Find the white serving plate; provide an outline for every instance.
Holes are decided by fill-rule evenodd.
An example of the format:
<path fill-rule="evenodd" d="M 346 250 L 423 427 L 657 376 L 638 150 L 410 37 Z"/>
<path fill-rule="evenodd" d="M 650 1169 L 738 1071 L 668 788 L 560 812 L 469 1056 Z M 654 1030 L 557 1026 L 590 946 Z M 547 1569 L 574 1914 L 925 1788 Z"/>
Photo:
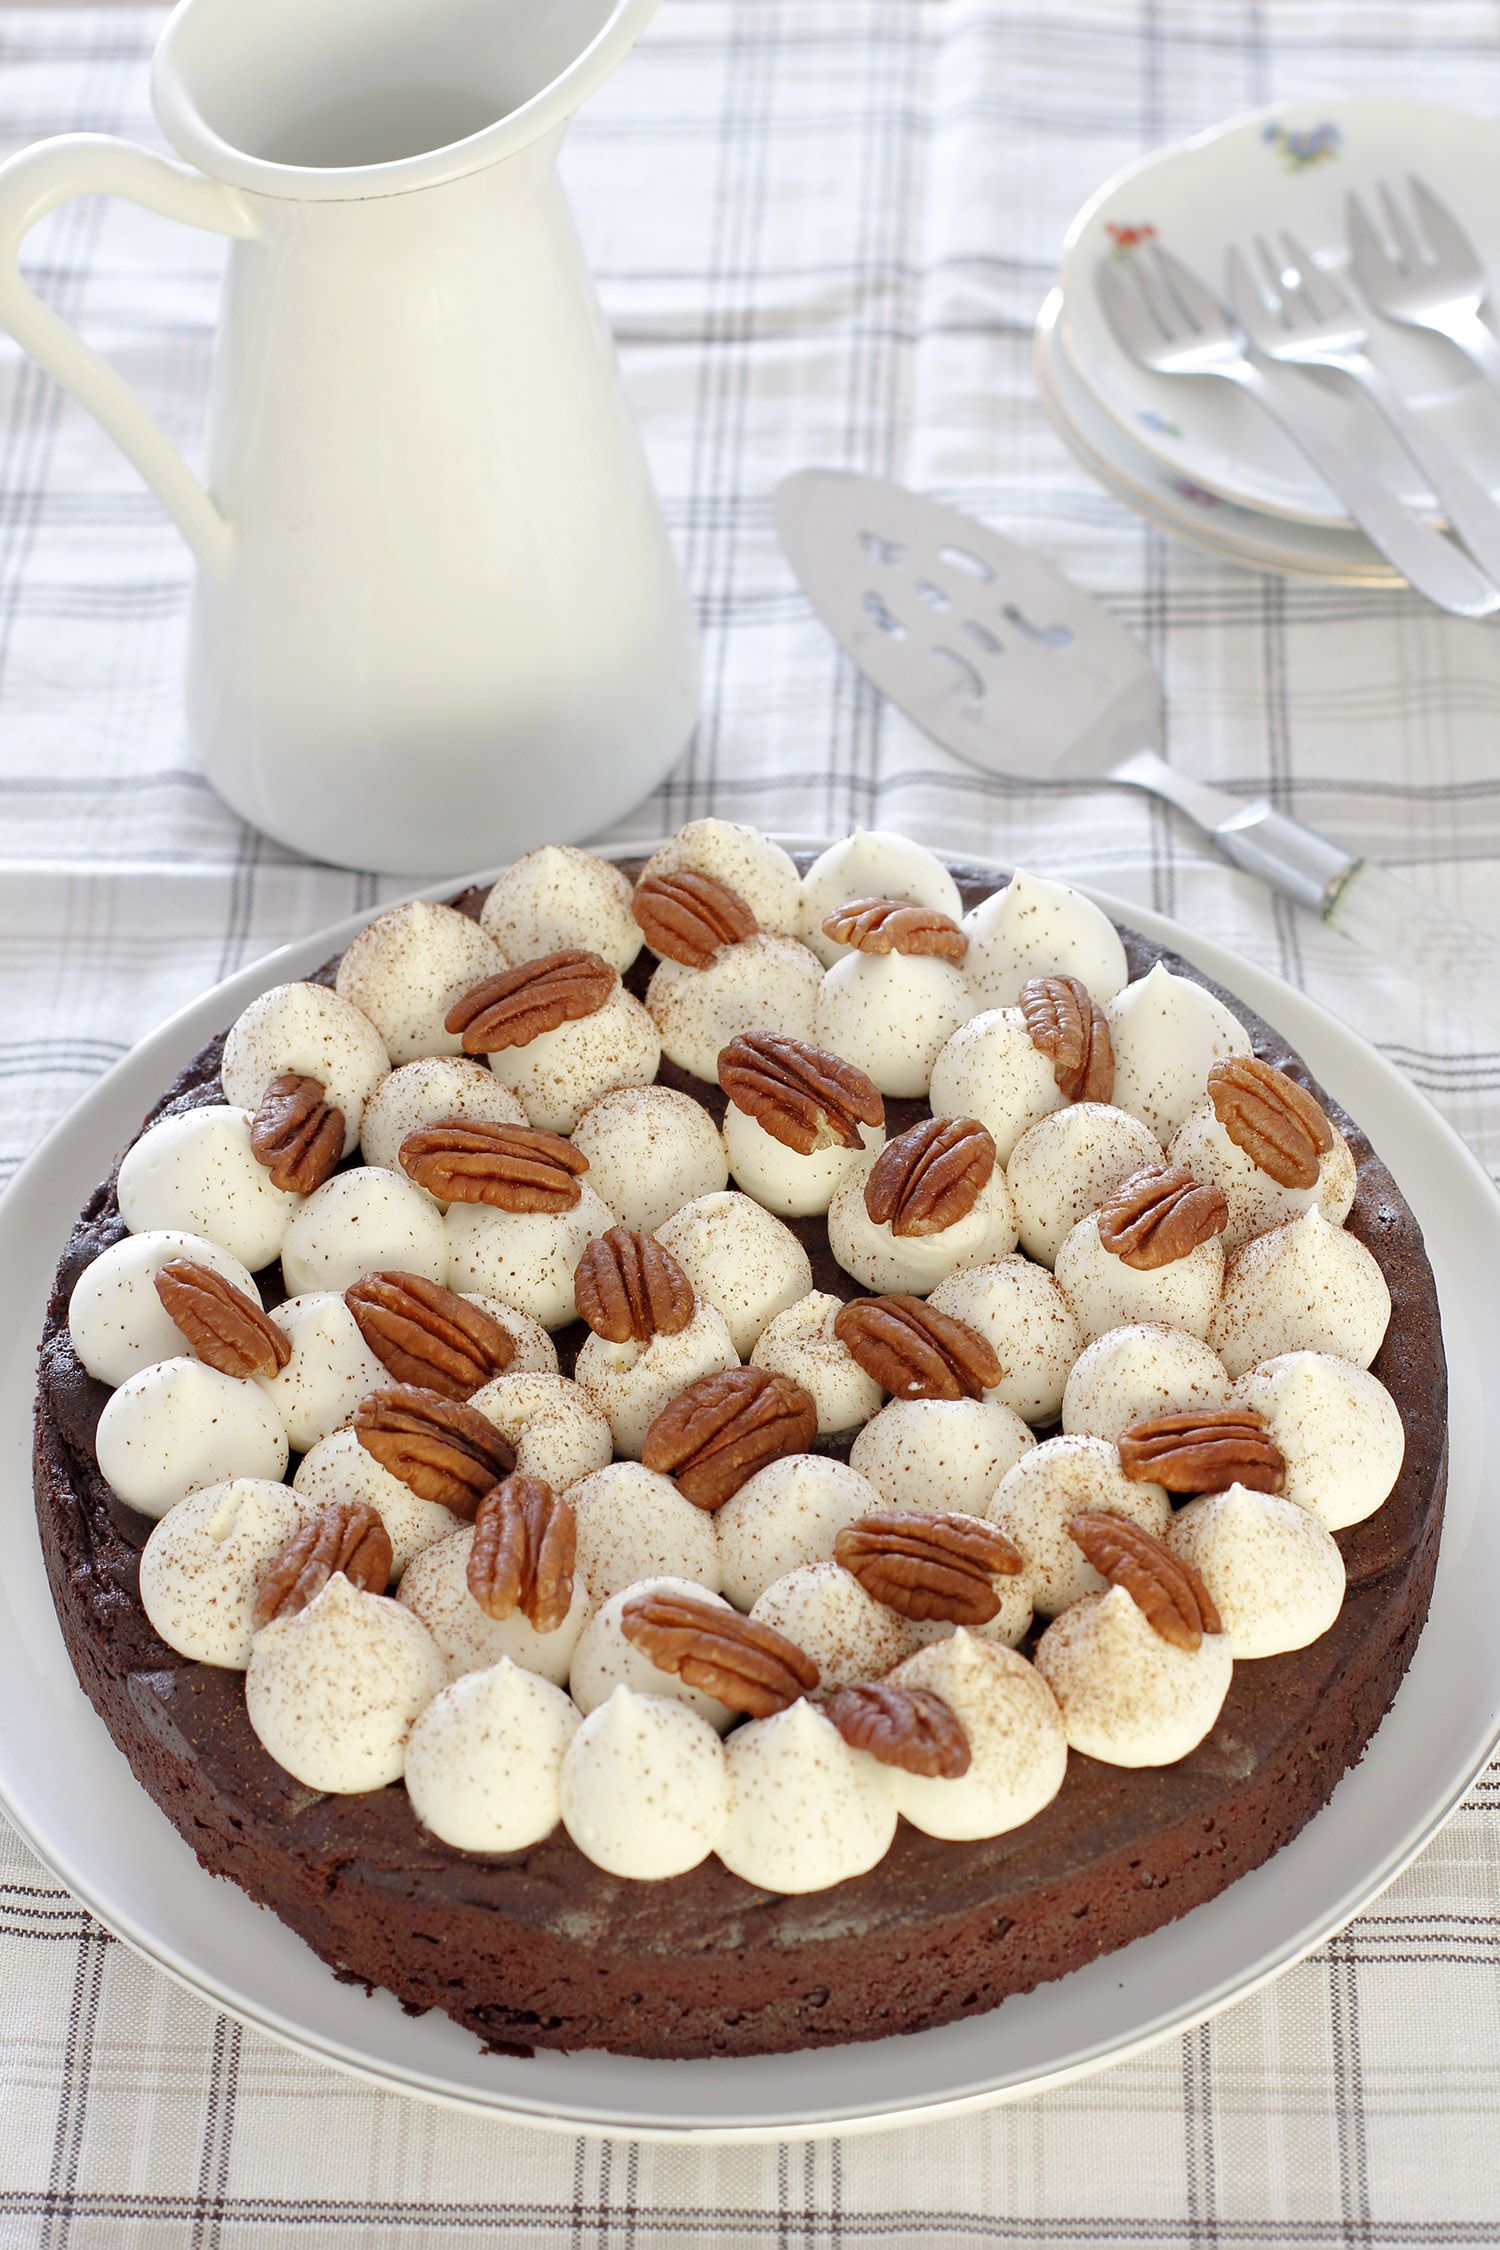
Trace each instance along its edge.
<path fill-rule="evenodd" d="M 1033 362 L 1040 403 L 1068 448 L 1095 479 L 1133 511 L 1207 555 L 1261 572 L 1359 587 L 1392 588 L 1406 582 L 1358 532 L 1269 516 L 1242 506 L 1181 477 L 1143 449 L 1098 407 L 1066 355 L 1061 319 L 1062 293 L 1055 288 L 1044 302 L 1036 322 Z"/>
<path fill-rule="evenodd" d="M 339 1984 L 287 1928 L 228 1883 L 210 1878 L 134 1779 L 78 1686 L 60 1636 L 35 1531 L 30 1472 L 33 1351 L 56 1258 L 84 1201 L 174 1074 L 260 990 L 318 967 L 369 918 L 354 915 L 241 971 L 174 1016 L 110 1071 L 42 1144 L 0 1199 L 0 1268 L 8 1276 L 15 1346 L 0 1384 L 4 1573 L 0 1575 L 0 1798 L 13 1821 L 72 1892 L 125 1942 L 207 2000 L 294 2048 L 382 2086 L 480 2112 L 567 2130 L 662 2138 L 767 2139 L 913 2122 L 1040 2090 L 1135 2054 L 1199 2022 L 1277 1976 L 1367 1905 L 1435 1834 L 1483 1766 L 1500 1735 L 1500 1510 L 1484 1505 L 1487 1465 L 1500 1457 L 1500 1388 L 1486 1377 L 1500 1353 L 1500 1203 L 1478 1162 L 1415 1090 L 1358 1037 L 1302 995 L 1242 958 L 1148 911 L 1096 893 L 1106 911 L 1198 964 L 1271 1022 L 1374 1138 L 1423 1223 L 1440 1290 L 1452 1385 L 1450 1496 L 1432 1617 L 1395 1703 L 1360 1766 L 1340 1784 L 1329 1806 L 1273 1861 L 1176 1923 L 985 2016 L 885 2041 L 747 2060 L 659 2062 L 591 2053 L 493 2056 L 445 2016 L 406 2017 L 393 1997 Z"/>
<path fill-rule="evenodd" d="M 1096 404 L 1136 441 L 1179 475 L 1249 507 L 1311 523 L 1348 528 L 1347 513 L 1302 454 L 1248 397 L 1218 379 L 1162 377 L 1138 366 L 1114 339 L 1098 299 L 1094 268 L 1101 255 L 1126 263 L 1135 253 L 1129 237 L 1149 228 L 1222 298 L 1226 247 L 1290 229 L 1319 264 L 1342 273 L 1347 262 L 1344 201 L 1352 187 L 1371 209 L 1380 179 L 1398 190 L 1417 172 L 1459 219 L 1491 276 L 1500 284 L 1500 208 L 1492 191 L 1500 164 L 1500 129 L 1468 112 L 1412 99 L 1322 98 L 1250 112 L 1130 165 L 1095 192 L 1068 229 L 1059 272 L 1068 354 Z M 1370 351 L 1397 386 L 1485 484 L 1500 492 L 1500 403 L 1457 349 L 1442 339 L 1387 323 L 1370 314 Z M 1302 370 L 1286 371 L 1313 418 L 1403 497 L 1430 509 L 1431 498 L 1405 451 L 1346 380 Z"/>

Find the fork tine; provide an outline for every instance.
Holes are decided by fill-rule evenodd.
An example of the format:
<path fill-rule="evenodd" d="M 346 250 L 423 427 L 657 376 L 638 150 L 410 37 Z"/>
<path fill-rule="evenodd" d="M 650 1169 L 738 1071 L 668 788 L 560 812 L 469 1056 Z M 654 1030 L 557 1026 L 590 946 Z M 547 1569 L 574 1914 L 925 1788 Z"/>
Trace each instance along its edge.
<path fill-rule="evenodd" d="M 1399 260 L 1409 273 L 1417 271 L 1426 263 L 1409 222 L 1397 203 L 1388 183 L 1381 181 L 1377 190 L 1383 218 L 1389 235 L 1395 244 Z"/>
<path fill-rule="evenodd" d="M 1137 290 L 1167 342 L 1179 341 L 1195 332 L 1172 300 L 1171 294 L 1159 275 L 1153 272 L 1138 256 L 1131 260 L 1132 277 Z"/>
<path fill-rule="evenodd" d="M 1290 262 L 1300 274 L 1303 291 L 1315 316 L 1323 320 L 1351 311 L 1351 301 L 1335 277 L 1317 265 L 1313 257 L 1290 232 L 1286 230 L 1281 237 L 1284 250 Z"/>
<path fill-rule="evenodd" d="M 1261 295 L 1267 311 L 1284 329 L 1291 329 L 1294 324 L 1294 307 L 1292 301 L 1296 285 L 1287 282 L 1266 237 L 1257 235 L 1255 239 L 1255 248 L 1265 275 Z"/>
<path fill-rule="evenodd" d="M 1223 307 L 1195 274 L 1158 242 L 1151 247 L 1163 278 L 1189 322 L 1202 334 L 1214 332 L 1223 327 Z"/>
<path fill-rule="evenodd" d="M 1411 174 L 1408 179 L 1408 186 L 1420 226 L 1438 262 L 1479 273 L 1479 258 L 1470 240 L 1452 213 L 1421 179 Z"/>
<path fill-rule="evenodd" d="M 1107 257 L 1100 256 L 1095 263 L 1095 285 L 1107 323 L 1124 349 L 1140 363 L 1148 366 L 1165 338 L 1137 293 L 1127 288 L 1117 269 Z"/>
<path fill-rule="evenodd" d="M 1262 295 L 1254 280 L 1248 263 L 1238 248 L 1231 247 L 1227 253 L 1225 267 L 1226 287 L 1235 320 L 1242 331 L 1251 338 L 1271 325 L 1271 318 Z"/>
<path fill-rule="evenodd" d="M 1364 205 L 1352 190 L 1346 198 L 1345 212 L 1352 267 L 1360 287 L 1372 303 L 1378 303 L 1387 281 L 1400 270 L 1385 248 Z"/>

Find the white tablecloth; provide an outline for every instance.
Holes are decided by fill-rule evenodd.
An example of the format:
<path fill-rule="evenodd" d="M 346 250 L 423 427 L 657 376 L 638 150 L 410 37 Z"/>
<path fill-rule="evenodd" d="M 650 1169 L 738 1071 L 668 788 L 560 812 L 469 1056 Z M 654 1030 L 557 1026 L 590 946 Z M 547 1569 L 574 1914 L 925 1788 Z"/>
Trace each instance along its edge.
<path fill-rule="evenodd" d="M 775 546 L 768 495 L 779 474 L 810 461 L 874 468 L 936 490 L 1045 548 L 1143 637 L 1166 676 L 1172 756 L 1198 774 L 1285 805 L 1500 931 L 1500 639 L 1399 596 L 1282 583 L 1211 564 L 1133 520 L 1075 469 L 1039 413 L 1029 373 L 1029 331 L 1068 218 L 1099 179 L 1138 152 L 1269 98 L 1405 90 L 1500 114 L 1500 20 L 1489 0 L 668 0 L 639 51 L 576 125 L 565 167 L 702 619 L 708 691 L 697 744 L 628 832 L 658 831 L 706 809 L 799 833 L 879 820 L 939 846 L 988 851 L 1173 912 L 1305 985 L 1378 1041 L 1493 1164 L 1500 1155 L 1500 1057 L 1400 975 L 1379 976 L 1205 851 L 1172 818 L 1109 794 L 983 778 L 929 746 L 857 685 L 801 602 Z M 613 2148 L 468 2119 L 369 2091 L 215 2015 L 97 1929 L 13 1836 L 0 1835 L 0 2242 L 55 2246 L 587 2244 L 603 2246 L 986 2243 L 1064 2246 L 1492 2243 L 1500 2239 L 1500 1768 L 1411 1872 L 1333 1945 L 1214 2024 L 1089 2083 L 961 2122 L 804 2148 Z M 6 1174 L 86 1085 L 168 1011 L 265 949 L 397 888 L 299 862 L 234 821 L 197 773 L 178 710 L 187 562 L 155 505 L 85 417 L 0 341 L 0 1156 Z M 195 443 L 208 364 L 218 254 L 209 240 L 120 204 L 76 203 L 30 241 L 38 285 L 119 364 L 174 436 Z M 0 11 L 0 141 L 83 127 L 150 134 L 144 83 L 156 16 L 28 9 Z"/>

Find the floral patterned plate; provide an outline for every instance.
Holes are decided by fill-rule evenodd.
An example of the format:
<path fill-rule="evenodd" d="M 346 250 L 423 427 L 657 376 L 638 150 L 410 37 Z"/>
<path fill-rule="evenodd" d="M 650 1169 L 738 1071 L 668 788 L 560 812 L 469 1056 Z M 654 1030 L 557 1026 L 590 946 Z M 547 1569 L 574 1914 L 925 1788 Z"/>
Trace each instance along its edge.
<path fill-rule="evenodd" d="M 1100 309 L 1094 277 L 1101 256 L 1126 264 L 1159 238 L 1213 288 L 1221 289 L 1226 248 L 1263 237 L 1274 247 L 1286 229 L 1326 268 L 1346 266 L 1344 206 L 1351 187 L 1370 204 L 1380 179 L 1400 190 L 1415 171 L 1454 212 L 1500 287 L 1500 211 L 1491 190 L 1500 162 L 1500 128 L 1465 112 L 1409 99 L 1322 99 L 1252 112 L 1137 162 L 1105 184 L 1079 213 L 1066 236 L 1060 272 L 1063 339 L 1068 358 L 1097 405 L 1175 475 L 1251 509 L 1312 524 L 1348 527 L 1348 517 L 1310 465 L 1250 399 L 1219 380 L 1157 376 L 1137 366 L 1115 342 Z M 1500 494 L 1500 402 L 1446 340 L 1388 324 L 1370 315 L 1371 349 L 1394 383 L 1492 489 Z M 1432 507 L 1418 472 L 1372 409 L 1342 377 L 1288 369 L 1309 409 L 1334 441 L 1353 451 L 1409 502 Z"/>
<path fill-rule="evenodd" d="M 1038 315 L 1034 344 L 1034 370 L 1041 406 L 1072 454 L 1090 474 L 1128 508 L 1202 552 L 1252 570 L 1355 586 L 1387 588 L 1404 582 L 1357 531 L 1313 525 L 1248 509 L 1182 476 L 1151 455 L 1100 409 L 1067 358 L 1062 335 L 1060 290 L 1053 289 Z"/>

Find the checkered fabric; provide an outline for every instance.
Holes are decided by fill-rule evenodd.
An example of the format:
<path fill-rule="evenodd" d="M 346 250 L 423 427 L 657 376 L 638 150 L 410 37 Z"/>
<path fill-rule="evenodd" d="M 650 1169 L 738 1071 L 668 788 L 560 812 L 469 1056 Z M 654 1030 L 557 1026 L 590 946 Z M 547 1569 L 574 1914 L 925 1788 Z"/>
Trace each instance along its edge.
<path fill-rule="evenodd" d="M 711 810 L 786 832 L 840 832 L 857 819 L 1083 880 L 1176 914 L 1302 983 L 1376 1039 L 1495 1165 L 1500 1159 L 1500 1062 L 1398 974 L 1382 977 L 1202 849 L 1178 821 L 1107 792 L 981 777 L 930 746 L 859 687 L 801 601 L 775 546 L 769 494 L 781 473 L 810 461 L 875 469 L 937 491 L 1048 551 L 1144 639 L 1166 677 L 1173 757 L 1233 791 L 1272 797 L 1500 932 L 1500 640 L 1399 595 L 1284 583 L 1209 563 L 1135 520 L 1084 478 L 1041 419 L 1029 372 L 1031 326 L 1069 216 L 1101 178 L 1143 150 L 1273 97 L 1414 91 L 1500 116 L 1500 16 L 1487 0 L 669 0 L 637 53 L 577 122 L 565 168 L 702 620 L 707 688 L 699 737 L 668 784 L 628 825 L 639 836 Z M 400 2250 L 483 2242 L 625 2249 L 806 2244 L 1366 2246 L 1500 2242 L 1500 1767 L 1413 1870 L 1326 1950 L 1211 2025 L 1089 2083 L 962 2121 L 811 2146 L 642 2148 L 539 2135 L 378 2094 L 267 2042 L 172 1986 L 94 1924 L 11 1835 L 0 1846 L 0 2243 L 86 2250 L 312 2242 Z M 154 503 L 82 413 L 0 342 L 0 1154 L 6 1173 L 104 1068 L 169 1011 L 260 952 L 400 887 L 306 864 L 238 824 L 197 772 L 178 708 L 188 562 Z M 110 354 L 175 438 L 193 448 L 206 387 L 218 248 L 124 204 L 87 201 L 51 218 L 27 246 L 37 285 Z M 7 148 L 77 127 L 153 136 L 144 89 L 157 17 L 128 11 L 0 10 L 0 137 Z"/>

